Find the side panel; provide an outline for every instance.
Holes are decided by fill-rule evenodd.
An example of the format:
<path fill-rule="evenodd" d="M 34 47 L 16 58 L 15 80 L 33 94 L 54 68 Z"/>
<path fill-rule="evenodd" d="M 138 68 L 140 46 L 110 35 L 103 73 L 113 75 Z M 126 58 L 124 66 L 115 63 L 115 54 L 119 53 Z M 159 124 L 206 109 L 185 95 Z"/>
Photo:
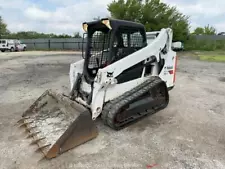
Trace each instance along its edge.
<path fill-rule="evenodd" d="M 105 97 L 105 102 L 106 102 L 115 98 L 126 92 L 131 90 L 133 88 L 141 84 L 148 79 L 144 77 L 145 78 L 140 78 L 130 81 L 124 83 L 118 84 L 111 86 L 108 87 L 107 90 Z"/>
<path fill-rule="evenodd" d="M 143 71 L 144 65 L 144 61 L 143 61 L 141 62 L 140 62 L 133 66 L 123 71 L 119 76 L 115 77 L 117 80 L 117 84 L 125 83 L 126 82 L 140 78 L 141 78 Z"/>
<path fill-rule="evenodd" d="M 174 86 L 175 85 L 175 81 L 176 65 L 176 61 L 177 59 L 176 52 L 175 52 L 171 50 L 170 50 L 167 55 L 165 62 L 165 64 L 160 74 L 159 75 L 160 78 L 166 82 L 168 88 L 170 88 Z"/>
<path fill-rule="evenodd" d="M 77 77 L 77 73 L 82 73 L 83 71 L 83 69 L 84 59 L 81 60 L 74 63 L 70 64 L 70 70 L 69 74 L 70 80 L 70 88 L 72 91 L 73 85 Z"/>

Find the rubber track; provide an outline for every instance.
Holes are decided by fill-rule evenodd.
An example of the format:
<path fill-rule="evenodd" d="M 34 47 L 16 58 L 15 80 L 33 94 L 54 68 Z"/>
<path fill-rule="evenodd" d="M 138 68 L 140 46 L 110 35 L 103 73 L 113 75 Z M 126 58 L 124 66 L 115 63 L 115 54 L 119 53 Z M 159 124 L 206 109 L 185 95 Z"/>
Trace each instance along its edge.
<path fill-rule="evenodd" d="M 143 83 L 136 87 L 113 100 L 107 103 L 106 104 L 103 109 L 101 117 L 105 125 L 107 125 L 116 130 L 119 130 L 126 127 L 128 125 L 133 122 L 135 122 L 143 116 L 144 116 L 151 113 L 149 112 L 145 112 L 140 115 L 137 114 L 137 118 L 136 118 L 130 122 L 129 122 L 123 126 L 115 126 L 114 122 L 114 118 L 119 109 L 127 104 L 136 98 L 149 91 L 159 84 L 163 82 L 160 78 L 156 76 L 153 76 L 151 77 Z M 164 105 L 157 109 L 157 110 L 162 109 L 167 106 L 168 103 L 165 104 L 167 105 Z"/>

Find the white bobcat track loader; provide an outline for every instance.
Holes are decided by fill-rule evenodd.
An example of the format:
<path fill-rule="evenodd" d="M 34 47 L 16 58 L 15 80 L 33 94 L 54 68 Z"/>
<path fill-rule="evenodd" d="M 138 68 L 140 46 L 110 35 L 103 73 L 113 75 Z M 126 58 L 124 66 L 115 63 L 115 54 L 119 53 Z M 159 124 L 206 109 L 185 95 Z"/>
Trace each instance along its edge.
<path fill-rule="evenodd" d="M 170 28 L 165 29 L 155 32 L 150 32 L 146 33 L 142 24 L 127 21 L 104 18 L 98 21 L 83 23 L 83 28 L 86 33 L 85 55 L 82 60 L 71 64 L 69 73 L 71 89 L 69 96 L 62 95 L 48 90 L 38 98 L 32 106 L 25 111 L 18 123 L 29 133 L 28 137 L 33 137 L 33 143 L 37 144 L 46 158 L 53 158 L 74 147 L 95 138 L 98 134 L 97 128 L 94 123 L 97 117 L 101 117 L 104 124 L 116 130 L 122 129 L 148 115 L 163 109 L 168 105 L 169 99 L 168 91 L 174 87 L 175 83 L 176 59 L 176 53 L 171 49 L 173 32 Z"/>

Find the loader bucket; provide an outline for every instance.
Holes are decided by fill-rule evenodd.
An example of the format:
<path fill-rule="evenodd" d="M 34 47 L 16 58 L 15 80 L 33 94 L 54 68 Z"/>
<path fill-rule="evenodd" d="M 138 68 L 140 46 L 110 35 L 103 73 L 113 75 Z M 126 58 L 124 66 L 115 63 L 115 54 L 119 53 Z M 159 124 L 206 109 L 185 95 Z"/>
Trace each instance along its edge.
<path fill-rule="evenodd" d="M 24 127 L 29 134 L 28 137 L 33 137 L 33 143 L 38 145 L 39 149 L 48 159 L 53 158 L 63 153 L 68 150 L 73 148 L 98 136 L 97 128 L 92 120 L 89 110 L 74 101 L 71 100 L 67 97 L 49 90 L 47 90 L 26 110 L 22 116 L 22 119 L 18 121 L 20 127 Z"/>

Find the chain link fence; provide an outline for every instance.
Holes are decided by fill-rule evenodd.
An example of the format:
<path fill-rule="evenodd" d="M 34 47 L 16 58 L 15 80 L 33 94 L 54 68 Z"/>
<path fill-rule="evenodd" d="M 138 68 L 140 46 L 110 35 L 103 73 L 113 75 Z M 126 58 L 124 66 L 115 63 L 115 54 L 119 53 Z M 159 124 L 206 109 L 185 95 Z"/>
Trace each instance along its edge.
<path fill-rule="evenodd" d="M 84 49 L 85 47 L 86 39 L 80 38 L 51 38 L 49 39 L 20 39 L 21 43 L 23 43 L 27 45 L 27 50 L 72 50 L 81 51 L 83 47 Z"/>
<path fill-rule="evenodd" d="M 27 46 L 27 50 L 72 50 L 81 51 L 83 47 L 84 49 L 86 46 L 86 38 L 52 38 L 46 39 L 42 38 L 44 39 L 20 39 L 23 44 L 24 42 Z M 221 45 L 225 45 L 225 36 L 223 35 L 196 35 L 193 37 L 195 37 L 197 41 L 210 41 L 213 43 L 218 41 L 221 42 Z"/>

